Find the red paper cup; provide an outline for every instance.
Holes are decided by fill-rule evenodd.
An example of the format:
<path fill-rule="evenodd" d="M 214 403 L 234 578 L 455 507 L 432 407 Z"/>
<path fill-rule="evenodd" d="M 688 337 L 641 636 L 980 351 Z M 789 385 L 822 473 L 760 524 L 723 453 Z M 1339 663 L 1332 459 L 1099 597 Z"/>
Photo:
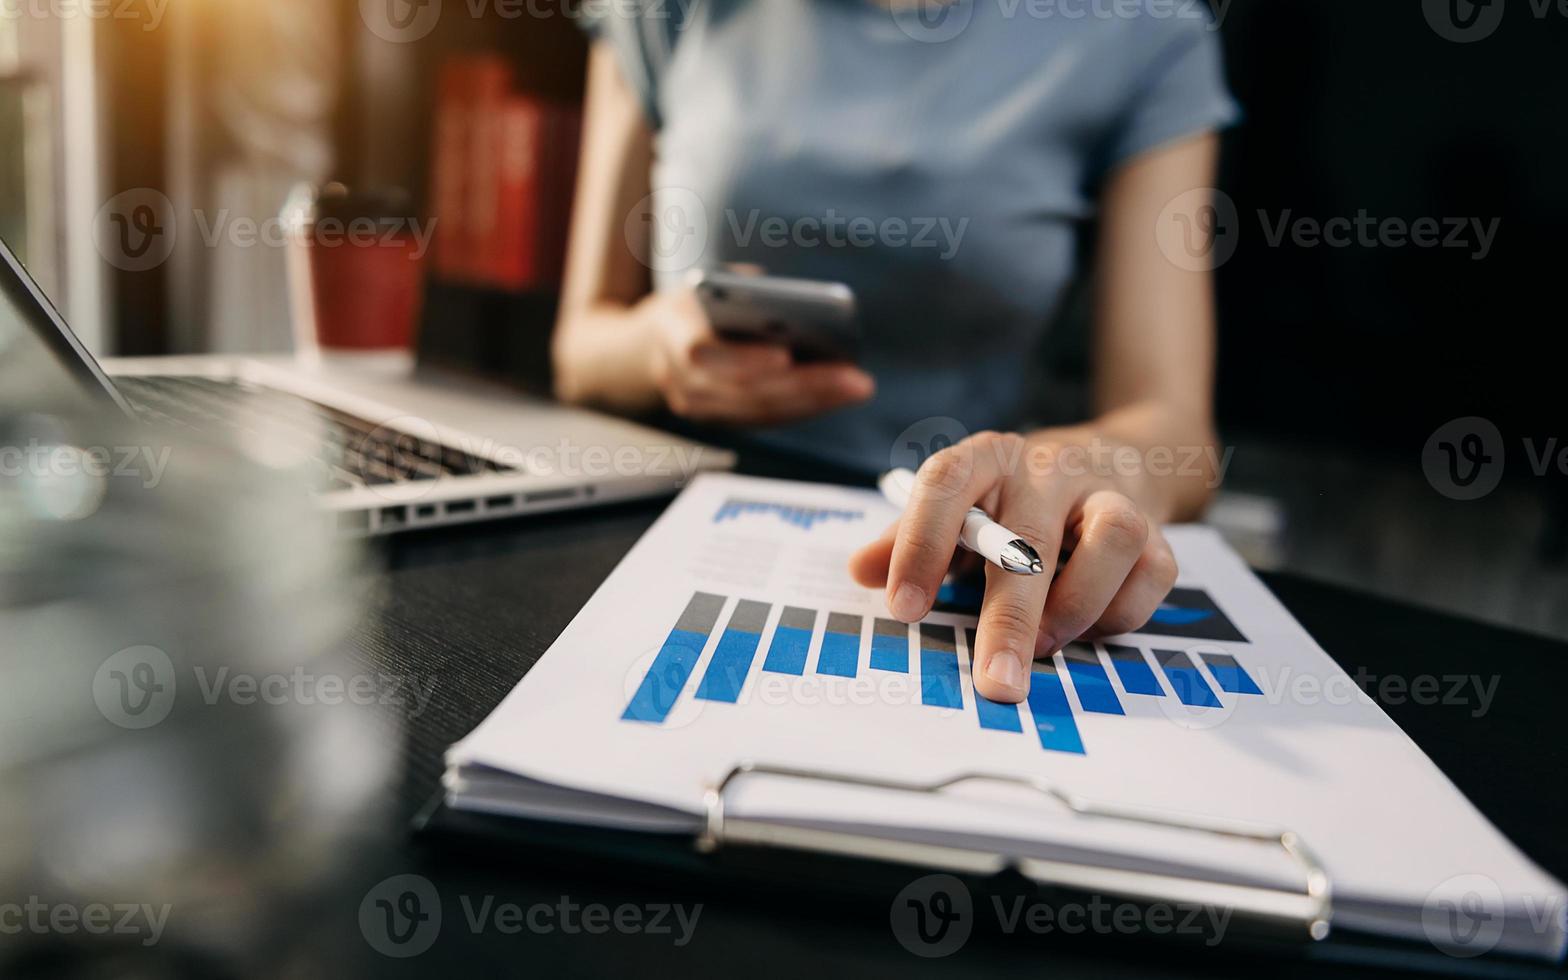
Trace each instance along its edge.
<path fill-rule="evenodd" d="M 319 191 L 309 187 L 296 188 L 284 209 L 283 222 L 288 231 L 290 299 L 297 348 L 302 352 L 411 350 L 422 301 L 424 257 L 429 238 L 422 238 L 400 192 L 351 192 L 341 185 L 329 185 Z"/>

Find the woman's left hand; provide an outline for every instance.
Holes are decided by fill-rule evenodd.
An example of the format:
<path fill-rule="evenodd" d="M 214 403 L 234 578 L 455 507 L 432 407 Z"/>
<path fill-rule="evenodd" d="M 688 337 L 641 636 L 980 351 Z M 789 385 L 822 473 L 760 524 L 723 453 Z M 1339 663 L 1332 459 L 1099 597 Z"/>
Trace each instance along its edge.
<path fill-rule="evenodd" d="M 974 653 L 974 679 L 978 693 L 994 701 L 1018 702 L 1027 694 L 1032 663 L 1084 634 L 1107 635 L 1131 631 L 1145 624 L 1169 592 L 1177 577 L 1176 560 L 1156 521 L 1108 477 L 1083 464 L 1062 465 L 1075 449 L 1014 434 L 980 433 L 929 457 L 919 470 L 909 503 L 901 518 L 851 558 L 851 573 L 862 585 L 886 588 L 888 608 L 902 622 L 916 622 L 928 613 L 955 554 L 965 514 L 975 505 L 1029 542 L 1045 560 L 1045 573 L 1031 576 L 1009 573 L 987 563 L 985 590 Z M 1070 555 L 1059 572 L 1054 557 Z"/>

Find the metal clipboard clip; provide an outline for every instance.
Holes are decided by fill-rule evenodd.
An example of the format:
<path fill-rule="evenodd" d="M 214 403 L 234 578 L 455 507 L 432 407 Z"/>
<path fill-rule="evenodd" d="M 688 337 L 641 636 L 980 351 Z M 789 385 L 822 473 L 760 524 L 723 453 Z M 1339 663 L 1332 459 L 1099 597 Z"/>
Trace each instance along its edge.
<path fill-rule="evenodd" d="M 1086 800 L 1042 780 L 978 772 L 962 774 L 931 783 L 917 783 L 743 762 L 735 766 L 704 793 L 705 824 L 695 843 L 699 851 L 710 853 L 729 843 L 776 847 L 918 865 L 976 874 L 994 874 L 1011 866 L 1038 883 L 1120 895 L 1133 900 L 1192 903 L 1225 907 L 1281 926 L 1307 940 L 1321 940 L 1328 936 L 1332 917 L 1332 884 L 1320 862 L 1296 833 L 1217 819 L 1166 816 Z M 840 830 L 822 830 L 763 820 L 728 817 L 725 796 L 738 779 L 752 775 L 814 780 L 865 788 L 936 795 L 963 783 L 985 782 L 1026 788 L 1055 801 L 1076 817 L 1123 821 L 1278 846 L 1302 871 L 1303 886 L 1300 891 L 1234 883 L 1205 881 L 1158 871 L 1137 871 L 1069 861 L 1024 857 L 977 849 L 892 839 Z"/>

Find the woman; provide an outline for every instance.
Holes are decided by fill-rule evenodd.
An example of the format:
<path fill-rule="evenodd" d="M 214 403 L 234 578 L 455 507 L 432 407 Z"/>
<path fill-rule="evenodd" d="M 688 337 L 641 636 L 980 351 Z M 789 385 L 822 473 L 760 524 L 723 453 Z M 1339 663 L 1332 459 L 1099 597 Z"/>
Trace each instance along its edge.
<path fill-rule="evenodd" d="M 981 694 L 1014 703 L 1026 695 L 1031 662 L 1083 634 L 1124 632 L 1145 623 L 1176 579 L 1176 564 L 1159 526 L 1199 514 L 1216 479 L 1212 464 L 1173 465 L 1212 445 L 1213 304 L 1207 263 L 1161 252 L 1159 228 L 1177 226 L 1199 257 L 1208 247 L 1203 216 L 1216 159 L 1216 130 L 1234 119 L 1205 5 L 1097 0 L 913 0 L 737 0 L 675 4 L 653 0 L 599 19 L 590 60 L 584 150 L 554 359 L 562 398 L 629 412 L 662 406 L 696 421 L 765 428 L 769 440 L 884 469 L 902 432 L 937 415 L 975 434 L 927 458 L 905 516 L 851 561 L 856 579 L 887 590 L 889 610 L 904 622 L 924 617 L 950 564 L 964 512 L 976 503 L 1047 555 L 1071 554 L 1059 573 L 1024 578 L 988 568 L 974 673 Z M 671 254 L 703 269 L 743 262 L 783 275 L 847 282 L 855 290 L 867 339 L 863 364 L 794 364 L 783 348 L 729 344 L 715 336 Z M 1092 217 L 1098 224 L 1093 352 L 1095 418 L 1080 425 L 1014 433 L 1031 351 L 1072 275 L 1077 225 Z"/>

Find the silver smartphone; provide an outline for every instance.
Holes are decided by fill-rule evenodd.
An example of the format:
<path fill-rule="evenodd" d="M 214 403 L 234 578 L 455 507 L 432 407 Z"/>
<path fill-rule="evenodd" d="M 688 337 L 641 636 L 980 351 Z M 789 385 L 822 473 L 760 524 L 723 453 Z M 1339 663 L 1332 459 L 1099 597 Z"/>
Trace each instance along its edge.
<path fill-rule="evenodd" d="M 844 283 L 714 271 L 703 273 L 694 287 L 705 312 L 719 336 L 741 342 L 764 342 L 788 347 L 798 361 L 858 361 L 862 339 L 853 291 Z"/>

